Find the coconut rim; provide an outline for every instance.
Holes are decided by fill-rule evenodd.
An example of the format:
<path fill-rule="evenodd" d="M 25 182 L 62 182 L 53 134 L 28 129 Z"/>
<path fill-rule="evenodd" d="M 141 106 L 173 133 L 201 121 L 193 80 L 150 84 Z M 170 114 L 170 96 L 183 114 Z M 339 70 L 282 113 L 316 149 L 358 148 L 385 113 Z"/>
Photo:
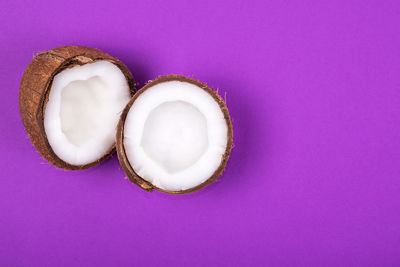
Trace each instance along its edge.
<path fill-rule="evenodd" d="M 130 181 L 139 186 L 146 191 L 151 192 L 155 189 L 161 192 L 176 195 L 188 194 L 202 189 L 216 181 L 220 175 L 221 176 L 225 169 L 230 155 L 233 144 L 233 129 L 229 111 L 225 102 L 218 94 L 216 91 L 198 80 L 181 75 L 171 74 L 173 75 L 164 75 L 160 76 L 154 80 L 149 81 L 146 85 L 139 89 L 124 108 L 117 126 L 116 139 L 116 145 L 117 155 L 121 166 Z M 126 154 L 124 143 L 124 129 L 126 118 L 133 104 L 140 95 L 148 89 L 158 84 L 170 81 L 178 81 L 190 83 L 202 89 L 212 96 L 219 106 L 224 116 L 227 127 L 227 145 L 220 164 L 213 174 L 202 183 L 194 187 L 183 190 L 168 190 L 162 189 L 145 180 L 135 172 L 130 163 Z"/>
<path fill-rule="evenodd" d="M 48 140 L 44 125 L 44 115 L 49 98 L 52 84 L 55 76 L 65 70 L 71 68 L 100 61 L 107 61 L 113 64 L 119 68 L 124 76 L 128 84 L 130 96 L 134 95 L 136 90 L 136 84 L 133 76 L 125 64 L 118 59 L 109 55 L 102 51 L 94 48 L 79 46 L 61 46 L 36 55 L 34 59 L 40 57 L 48 57 L 62 60 L 63 61 L 60 66 L 55 69 L 47 80 L 43 92 L 40 97 L 40 101 L 38 105 L 38 111 L 35 118 L 38 122 L 40 133 L 43 137 L 46 146 L 48 150 L 48 155 L 44 156 L 41 151 L 39 151 L 47 160 L 46 156 L 50 157 L 54 162 L 53 163 L 57 168 L 72 170 L 81 170 L 88 169 L 99 164 L 112 155 L 116 149 L 116 142 L 111 146 L 108 152 L 98 159 L 90 163 L 82 165 L 73 165 L 61 159 L 54 151 L 48 141 Z M 56 49 L 73 49 L 78 47 L 84 49 L 85 52 L 76 54 L 66 58 L 53 54 L 52 51 Z M 96 57 L 90 54 L 95 51 L 104 54 L 104 57 Z M 23 75 L 26 75 L 25 71 Z M 30 72 L 29 75 L 33 75 Z"/>

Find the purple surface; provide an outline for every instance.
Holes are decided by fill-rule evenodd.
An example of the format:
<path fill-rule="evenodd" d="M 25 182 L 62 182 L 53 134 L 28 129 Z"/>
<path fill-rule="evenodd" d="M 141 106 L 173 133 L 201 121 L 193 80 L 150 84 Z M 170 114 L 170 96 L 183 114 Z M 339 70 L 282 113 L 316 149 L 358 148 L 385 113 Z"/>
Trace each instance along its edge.
<path fill-rule="evenodd" d="M 0 113 L 0 266 L 237 266 L 400 266 L 400 1 L 173 1 L 128 1 L 117 3 L 106 1 L 30 1 L 1 0 L 0 5 L 1 88 Z M 19 116 L 18 95 L 20 78 L 33 53 L 68 44 L 84 45 L 102 49 L 126 63 L 141 84 L 161 74 L 179 73 L 192 76 L 208 83 L 226 97 L 233 119 L 235 145 L 226 171 L 220 181 L 199 192 L 185 196 L 172 196 L 160 193 L 147 194 L 125 179 L 116 157 L 88 171 L 67 172 L 48 165 L 29 142 Z"/>

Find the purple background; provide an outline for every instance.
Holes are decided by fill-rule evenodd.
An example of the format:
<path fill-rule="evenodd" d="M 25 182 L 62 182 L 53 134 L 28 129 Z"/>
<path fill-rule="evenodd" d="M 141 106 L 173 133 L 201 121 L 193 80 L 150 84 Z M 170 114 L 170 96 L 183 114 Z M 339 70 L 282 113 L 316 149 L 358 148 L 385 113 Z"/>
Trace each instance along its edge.
<path fill-rule="evenodd" d="M 164 265 L 189 266 L 400 266 L 400 1 L 306 1 L 127 1 L 123 2 L 103 1 L 29 1 L 1 0 L 0 5 L 1 90 L 0 111 L 0 266 L 157 266 Z M 159 75 L 176 73 L 194 76 L 225 94 L 233 120 L 235 146 L 226 170 L 220 181 L 194 194 L 183 196 L 172 196 L 160 193 L 146 193 L 126 180 L 115 156 L 98 167 L 80 172 L 63 171 L 48 165 L 31 145 L 21 122 L 18 107 L 19 80 L 33 53 L 68 44 L 84 45 L 102 49 L 126 63 L 141 85 Z"/>

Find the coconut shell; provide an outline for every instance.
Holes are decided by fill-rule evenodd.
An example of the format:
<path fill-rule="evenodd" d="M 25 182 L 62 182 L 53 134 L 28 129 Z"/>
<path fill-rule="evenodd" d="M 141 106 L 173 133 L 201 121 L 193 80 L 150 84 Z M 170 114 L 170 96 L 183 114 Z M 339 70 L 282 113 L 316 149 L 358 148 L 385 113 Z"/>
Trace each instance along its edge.
<path fill-rule="evenodd" d="M 124 109 L 122 113 L 117 127 L 116 140 L 116 148 L 119 161 L 122 168 L 130 181 L 137 185 L 146 191 L 151 192 L 155 189 L 162 192 L 176 195 L 181 194 L 188 194 L 199 190 L 215 182 L 225 169 L 228 159 L 229 159 L 233 143 L 233 133 L 232 124 L 228 109 L 223 99 L 219 96 L 217 92 L 198 80 L 179 75 L 169 75 L 167 76 L 159 76 L 156 80 L 150 81 L 136 93 Z M 227 139 L 228 141 L 226 149 L 222 157 L 222 160 L 219 166 L 212 176 L 198 186 L 186 190 L 176 191 L 170 191 L 159 188 L 155 186 L 138 175 L 133 169 L 127 157 L 124 146 L 124 125 L 129 111 L 136 99 L 145 91 L 153 86 L 168 81 L 180 81 L 193 84 L 204 90 L 213 97 L 218 104 L 222 111 L 228 128 Z"/>
<path fill-rule="evenodd" d="M 97 49 L 87 47 L 75 46 L 62 46 L 36 55 L 32 61 L 24 71 L 20 85 L 19 98 L 19 103 L 20 111 L 23 123 L 31 141 L 37 150 L 47 161 L 56 166 L 63 169 L 76 170 L 87 169 L 100 163 L 112 154 L 115 150 L 115 146 L 111 147 L 108 153 L 97 160 L 88 164 L 82 165 L 72 165 L 62 160 L 55 154 L 48 141 L 44 128 L 44 114 L 50 91 L 53 79 L 57 74 L 66 69 L 101 60 L 109 61 L 119 67 L 126 78 L 129 86 L 131 95 L 135 94 L 135 81 L 129 69 L 119 60 Z"/>

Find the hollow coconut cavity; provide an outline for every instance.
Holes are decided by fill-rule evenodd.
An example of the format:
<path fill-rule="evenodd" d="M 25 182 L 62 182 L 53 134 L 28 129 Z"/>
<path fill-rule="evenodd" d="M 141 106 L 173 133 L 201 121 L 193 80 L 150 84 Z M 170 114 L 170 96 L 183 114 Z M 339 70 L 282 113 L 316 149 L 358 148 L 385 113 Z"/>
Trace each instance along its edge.
<path fill-rule="evenodd" d="M 215 91 L 199 81 L 182 76 L 172 75 L 168 76 L 162 76 L 148 84 L 136 93 L 122 113 L 117 130 L 117 152 L 122 167 L 130 180 L 149 192 L 155 189 L 168 193 L 177 194 L 189 193 L 200 189 L 215 181 L 225 168 L 232 146 L 232 126 L 228 110 L 224 102 Z"/>
<path fill-rule="evenodd" d="M 37 55 L 25 71 L 21 82 L 19 100 L 22 119 L 32 142 L 41 154 L 51 163 L 61 168 L 75 170 L 88 168 L 99 163 L 113 152 L 115 145 L 115 130 L 120 114 L 134 92 L 135 86 L 133 78 L 126 66 L 117 59 L 99 50 L 85 47 L 71 46 L 65 46 Z"/>

